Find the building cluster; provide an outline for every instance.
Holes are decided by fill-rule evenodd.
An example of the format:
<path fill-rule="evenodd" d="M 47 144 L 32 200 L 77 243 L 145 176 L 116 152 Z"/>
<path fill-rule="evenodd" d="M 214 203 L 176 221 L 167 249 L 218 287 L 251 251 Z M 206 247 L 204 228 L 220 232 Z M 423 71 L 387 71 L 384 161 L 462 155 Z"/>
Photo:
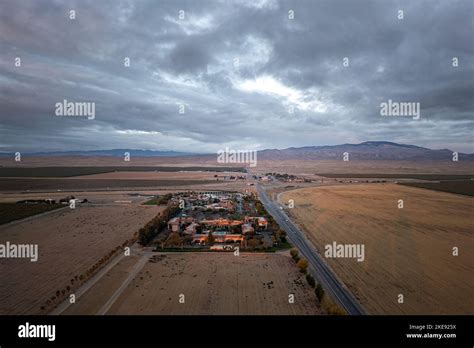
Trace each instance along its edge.
<path fill-rule="evenodd" d="M 168 230 L 179 234 L 192 236 L 192 243 L 196 244 L 206 244 L 210 233 L 213 235 L 214 241 L 219 243 L 240 242 L 248 235 L 254 235 L 258 231 L 266 230 L 268 225 L 267 219 L 263 217 L 251 217 L 247 216 L 241 220 L 234 220 L 222 218 L 211 220 L 204 219 L 199 221 L 195 217 L 182 216 L 173 218 L 168 221 Z"/>
<path fill-rule="evenodd" d="M 208 191 L 210 192 L 196 193 L 192 193 L 185 195 L 183 194 L 175 196 L 172 200 L 176 201 L 179 205 L 180 202 L 184 203 L 184 209 L 198 210 L 220 212 L 227 212 L 231 213 L 235 212 L 235 201 L 233 196 L 231 193 Z M 243 197 L 240 196 L 237 198 L 241 199 Z"/>
<path fill-rule="evenodd" d="M 266 173 L 265 175 L 259 176 L 258 175 L 257 180 L 264 182 L 277 181 L 287 182 L 302 183 L 310 183 L 314 180 L 303 177 L 301 177 L 294 175 L 283 173 L 285 174 L 275 173 Z"/>
<path fill-rule="evenodd" d="M 203 245 L 208 243 L 209 235 L 212 234 L 212 240 L 217 243 L 240 243 L 246 238 L 267 229 L 268 223 L 267 218 L 256 216 L 246 216 L 242 219 L 234 219 L 230 215 L 237 211 L 242 212 L 242 201 L 243 195 L 239 193 L 208 192 L 204 193 L 193 193 L 177 195 L 173 198 L 182 204 L 184 212 L 188 212 L 190 216 L 185 213 L 173 218 L 168 221 L 168 230 L 184 236 L 192 236 L 191 243 Z M 196 214 L 196 210 L 203 210 L 218 212 L 225 212 L 217 218 L 199 218 L 195 217 L 203 214 Z"/>
<path fill-rule="evenodd" d="M 241 181 L 246 180 L 246 176 L 244 175 L 214 175 L 214 176 L 218 182 L 219 180 L 228 181 Z"/>

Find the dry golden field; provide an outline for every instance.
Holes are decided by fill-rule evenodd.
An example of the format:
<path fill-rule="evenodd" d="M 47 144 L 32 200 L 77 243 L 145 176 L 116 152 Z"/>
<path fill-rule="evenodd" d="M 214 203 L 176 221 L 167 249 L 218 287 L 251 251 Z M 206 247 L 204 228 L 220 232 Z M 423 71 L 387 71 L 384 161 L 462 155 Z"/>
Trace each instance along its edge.
<path fill-rule="evenodd" d="M 158 314 L 164 315 L 183 314 L 197 315 L 218 314 L 261 314 L 265 315 L 280 314 L 321 314 L 313 289 L 308 284 L 288 254 L 243 254 L 236 256 L 231 253 L 155 253 L 128 285 L 117 297 L 106 314 L 143 314 L 147 315 Z M 98 282 L 74 305 L 69 307 L 65 314 L 96 314 L 112 296 L 123 282 L 134 266 L 130 260 L 123 260 Z M 288 303 L 289 294 L 295 294 L 295 304 Z M 184 294 L 184 303 L 179 303 L 179 295 Z"/>
<path fill-rule="evenodd" d="M 473 174 L 473 161 L 458 162 L 446 161 L 407 161 L 383 160 L 351 161 L 345 162 L 341 160 L 263 160 L 258 158 L 257 166 L 250 170 L 255 173 L 275 172 L 302 175 L 312 175 L 316 173 L 383 173 L 387 174 L 396 173 L 427 173 Z M 246 164 L 218 164 L 216 155 L 203 156 L 161 157 L 135 157 L 129 162 L 125 162 L 122 157 L 102 156 L 24 156 L 21 162 L 15 162 L 11 157 L 0 157 L 0 166 L 9 167 L 81 166 L 126 166 L 190 167 L 194 166 L 205 167 L 246 167 Z"/>
<path fill-rule="evenodd" d="M 0 243 L 4 244 L 8 241 L 13 244 L 38 244 L 39 258 L 37 262 L 32 262 L 28 259 L 0 259 L 0 273 L 2 277 L 0 284 L 0 314 L 36 314 L 44 312 L 40 308 L 49 299 L 56 294 L 57 290 L 64 289 L 67 285 L 74 287 L 71 283 L 71 279 L 82 274 L 92 266 L 105 255 L 125 241 L 132 238 L 134 233 L 148 221 L 157 214 L 160 208 L 155 206 L 145 206 L 138 204 L 112 204 L 106 205 L 78 206 L 74 209 L 62 209 L 43 216 L 38 216 L 28 220 L 0 226 Z"/>
<path fill-rule="evenodd" d="M 69 305 L 63 312 L 57 314 L 70 315 L 94 315 L 98 314 L 103 306 L 112 298 L 114 294 L 119 288 L 123 282 L 127 280 L 136 265 L 142 256 L 134 250 L 129 257 L 124 257 L 109 271 L 97 281 L 85 292 L 83 296 L 78 297 L 75 304 Z"/>
<path fill-rule="evenodd" d="M 315 296 L 294 263 L 288 256 L 264 254 L 249 254 L 236 257 L 231 253 L 191 254 L 170 254 L 155 263 L 148 263 L 110 309 L 109 314 L 260 314 L 264 315 L 275 314 L 319 314 Z M 291 293 L 295 294 L 295 304 L 288 304 L 288 296 Z M 178 303 L 180 293 L 185 295 L 185 303 Z"/>
<path fill-rule="evenodd" d="M 364 174 L 382 173 L 387 174 L 447 174 L 472 174 L 474 171 L 474 166 L 473 162 L 426 161 L 427 162 L 413 161 L 378 160 L 366 161 L 351 161 L 345 162 L 341 160 L 285 160 L 281 161 L 259 160 L 256 168 L 252 168 L 252 172 L 263 174 L 269 172 L 287 173 L 290 174 L 308 176 L 318 173 L 341 173 Z"/>
<path fill-rule="evenodd" d="M 474 199 L 471 197 L 391 184 L 361 184 L 305 188 L 285 192 L 279 197 L 283 203 L 293 198 L 295 209 L 288 209 L 292 217 L 307 234 L 320 253 L 324 255 L 324 246 L 333 242 L 348 244 L 365 244 L 365 261 L 361 262 L 348 258 L 326 258 L 329 264 L 371 314 L 474 314 L 474 214 Z M 404 294 L 404 304 L 397 303 L 398 294 Z M 459 256 L 452 256 L 453 247 L 459 247 Z M 398 209 L 398 199 L 403 199 L 404 209 Z"/>

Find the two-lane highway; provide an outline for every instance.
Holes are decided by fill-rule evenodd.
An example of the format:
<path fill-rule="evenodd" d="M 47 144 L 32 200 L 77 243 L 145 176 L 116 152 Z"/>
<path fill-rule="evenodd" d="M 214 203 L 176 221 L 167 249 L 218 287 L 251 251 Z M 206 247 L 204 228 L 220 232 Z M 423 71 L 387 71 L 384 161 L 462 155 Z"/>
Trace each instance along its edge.
<path fill-rule="evenodd" d="M 256 187 L 261 201 L 267 210 L 286 233 L 291 242 L 297 247 L 302 255 L 307 259 L 310 266 L 310 271 L 317 280 L 321 283 L 324 288 L 349 315 L 358 315 L 365 314 L 363 309 L 358 302 L 343 283 L 337 277 L 325 262 L 320 254 L 316 250 L 310 241 L 306 237 L 302 231 L 290 220 L 282 209 L 270 199 L 260 184 L 256 183 Z"/>

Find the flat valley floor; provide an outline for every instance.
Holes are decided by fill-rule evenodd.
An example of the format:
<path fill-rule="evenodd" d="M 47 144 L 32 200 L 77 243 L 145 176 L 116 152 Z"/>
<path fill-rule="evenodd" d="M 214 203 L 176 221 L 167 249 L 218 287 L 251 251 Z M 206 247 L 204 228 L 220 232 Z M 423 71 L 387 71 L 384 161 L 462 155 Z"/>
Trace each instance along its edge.
<path fill-rule="evenodd" d="M 132 256 L 123 260 L 84 294 L 74 305 L 69 306 L 63 314 L 94 314 L 195 315 L 314 315 L 321 314 L 313 289 L 309 287 L 303 274 L 299 272 L 288 252 L 272 254 L 242 253 L 238 257 L 231 253 L 175 253 L 146 253 L 141 256 Z M 289 303 L 289 294 L 294 295 L 294 303 Z"/>
<path fill-rule="evenodd" d="M 358 184 L 307 188 L 288 191 L 279 196 L 282 203 L 294 200 L 295 207 L 288 210 L 292 218 L 307 234 L 320 254 L 324 255 L 325 245 L 335 242 L 339 244 L 365 244 L 365 261 L 361 262 L 348 258 L 325 258 L 328 263 L 370 314 L 472 314 L 474 310 L 474 233 L 473 225 L 474 198 L 466 196 L 392 184 Z M 453 256 L 453 247 L 459 247 L 459 256 Z M 397 208 L 400 198 L 404 205 L 403 209 Z M 398 303 L 399 294 L 403 295 L 404 303 Z"/>

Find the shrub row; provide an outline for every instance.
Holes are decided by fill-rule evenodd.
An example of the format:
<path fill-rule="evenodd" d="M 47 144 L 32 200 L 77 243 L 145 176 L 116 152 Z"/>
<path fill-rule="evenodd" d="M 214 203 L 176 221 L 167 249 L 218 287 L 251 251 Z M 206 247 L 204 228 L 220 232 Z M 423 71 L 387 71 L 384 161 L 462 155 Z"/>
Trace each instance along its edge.
<path fill-rule="evenodd" d="M 291 249 L 290 254 L 302 273 L 306 273 L 306 279 L 308 283 L 314 290 L 317 299 L 323 309 L 330 315 L 344 315 L 347 313 L 327 297 L 325 297 L 325 292 L 323 288 L 319 282 L 317 285 L 315 279 L 311 275 L 307 273 L 308 262 L 304 259 L 299 257 L 299 252 L 295 249 Z"/>
<path fill-rule="evenodd" d="M 56 303 L 63 300 L 67 294 L 68 294 L 73 290 L 73 286 L 76 288 L 93 274 L 107 261 L 115 254 L 119 251 L 124 249 L 128 245 L 130 245 L 131 241 L 127 240 L 120 245 L 116 247 L 110 251 L 100 259 L 93 265 L 83 274 L 74 276 L 70 281 L 71 285 L 67 285 L 64 289 L 58 290 L 54 293 L 56 294 L 52 296 L 39 308 L 43 311 L 50 307 Z"/>

